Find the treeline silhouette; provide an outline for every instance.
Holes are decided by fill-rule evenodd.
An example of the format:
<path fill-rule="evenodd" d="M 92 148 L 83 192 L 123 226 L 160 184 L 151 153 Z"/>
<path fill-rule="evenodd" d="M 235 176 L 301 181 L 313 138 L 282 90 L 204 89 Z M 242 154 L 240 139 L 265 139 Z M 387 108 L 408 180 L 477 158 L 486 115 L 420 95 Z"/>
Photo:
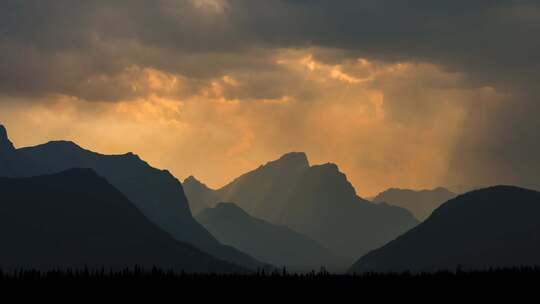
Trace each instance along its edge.
<path fill-rule="evenodd" d="M 465 297 L 470 300 L 479 297 L 479 299 L 509 297 L 514 301 L 536 292 L 537 284 L 540 280 L 540 266 L 526 268 L 494 269 L 483 271 L 452 271 L 432 273 L 395 273 L 331 274 L 323 270 L 306 273 L 290 273 L 285 270 L 267 271 L 260 271 L 249 274 L 196 274 L 168 271 L 156 268 L 146 271 L 139 268 L 116 271 L 100 270 L 94 271 L 86 269 L 41 272 L 34 270 L 20 270 L 8 273 L 0 271 L 0 291 L 4 294 L 9 293 L 34 297 L 41 299 L 46 295 L 53 298 L 62 297 L 70 299 L 95 299 L 100 302 L 105 294 L 111 299 L 126 301 L 148 299 L 155 302 L 159 299 L 174 299 L 178 301 L 193 299 L 204 302 L 215 299 L 221 302 L 226 301 L 277 302 L 287 298 L 287 302 L 302 301 L 341 303 L 351 299 L 355 302 L 380 301 L 395 299 L 399 301 L 421 299 L 435 301 L 454 299 L 460 301 Z"/>
<path fill-rule="evenodd" d="M 104 268 L 98 270 L 86 268 L 82 269 L 74 269 L 42 271 L 31 269 L 27 270 L 23 269 L 7 272 L 0 270 L 0 283 L 8 282 L 57 281 L 156 281 L 213 282 L 222 284 L 230 282 L 236 283 L 241 282 L 247 283 L 254 282 L 293 282 L 300 283 L 304 282 L 313 283 L 319 282 L 330 283 L 334 282 L 345 283 L 406 282 L 411 283 L 453 281 L 465 282 L 476 281 L 519 280 L 526 279 L 536 280 L 540 279 L 540 266 L 492 269 L 477 271 L 464 271 L 459 268 L 454 271 L 426 272 L 375 273 L 331 274 L 324 267 L 319 270 L 303 273 L 289 273 L 286 268 L 269 271 L 264 269 L 248 274 L 229 274 L 207 273 L 196 274 L 156 268 L 146 269 L 137 266 L 119 271 L 108 270 Z"/>

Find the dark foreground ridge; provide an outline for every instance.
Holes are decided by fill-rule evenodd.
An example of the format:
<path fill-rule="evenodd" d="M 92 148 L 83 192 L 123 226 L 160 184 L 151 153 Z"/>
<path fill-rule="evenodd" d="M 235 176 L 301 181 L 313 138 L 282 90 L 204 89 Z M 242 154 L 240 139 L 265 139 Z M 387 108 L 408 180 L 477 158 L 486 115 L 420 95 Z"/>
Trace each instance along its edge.
<path fill-rule="evenodd" d="M 203 273 L 211 272 L 226 273 L 245 271 L 242 267 L 217 259 L 199 250 L 190 244 L 178 241 L 146 218 L 124 195 L 91 169 L 71 169 L 57 174 L 26 178 L 0 178 L 1 203 L 0 208 L 0 269 L 7 271 L 19 269 L 38 269 L 44 271 L 58 269 L 102 269 L 100 268 L 119 270 L 135 265 L 140 265 L 148 268 L 157 267 L 179 271 Z"/>
<path fill-rule="evenodd" d="M 462 269 L 485 269 L 540 265 L 540 227 L 538 220 L 540 213 L 540 192 L 512 186 L 496 186 L 470 192 L 450 200 L 434 211 L 432 215 L 422 223 L 386 245 L 367 254 L 351 267 L 350 272 L 399 272 L 403 271 L 424 272 L 456 269 L 459 265 Z"/>

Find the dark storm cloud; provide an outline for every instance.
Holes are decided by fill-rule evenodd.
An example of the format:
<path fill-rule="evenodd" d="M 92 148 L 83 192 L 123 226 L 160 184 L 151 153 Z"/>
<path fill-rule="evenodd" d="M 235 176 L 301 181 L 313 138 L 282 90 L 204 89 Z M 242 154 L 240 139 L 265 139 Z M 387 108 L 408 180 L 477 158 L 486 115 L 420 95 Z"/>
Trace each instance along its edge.
<path fill-rule="evenodd" d="M 352 56 L 363 56 L 388 60 L 426 61 L 436 63 L 448 68 L 471 73 L 471 83 L 517 85 L 539 78 L 540 40 L 535 38 L 540 29 L 540 5 L 535 1 L 482 1 L 433 1 L 425 0 L 403 1 L 394 0 L 338 1 L 307 0 L 269 1 L 238 0 L 222 1 L 173 0 L 151 1 L 138 0 L 102 1 L 50 1 L 36 0 L 18 1 L 6 0 L 0 4 L 2 55 L 0 77 L 3 84 L 2 90 L 10 92 L 55 90 L 75 94 L 78 84 L 67 84 L 61 73 L 67 73 L 72 82 L 80 82 L 94 73 L 114 74 L 131 64 L 148 65 L 189 75 L 198 71 L 201 75 L 223 72 L 223 68 L 213 66 L 194 68 L 180 58 L 197 54 L 238 54 L 254 48 L 270 48 L 316 46 L 344 49 Z M 65 56 L 82 61 L 82 67 L 62 64 Z M 212 3 L 224 6 L 221 11 L 212 12 Z M 27 80 L 34 78 L 29 86 Z"/>
<path fill-rule="evenodd" d="M 390 60 L 409 60 L 428 61 L 443 65 L 450 69 L 472 71 L 479 77 L 472 80 L 484 82 L 500 80 L 511 83 L 530 79 L 531 76 L 537 77 L 540 60 L 540 41 L 535 38 L 540 30 L 540 4 L 536 1 L 431 1 L 427 0 L 405 1 L 301 1 L 281 1 L 275 14 L 267 13 L 274 11 L 271 3 L 258 7 L 256 1 L 244 1 L 242 15 L 232 19 L 241 20 L 238 27 L 252 29 L 251 34 L 259 39 L 281 45 L 312 44 L 355 50 L 354 55 L 363 54 L 367 56 Z M 524 70 L 534 74 L 522 78 Z"/>

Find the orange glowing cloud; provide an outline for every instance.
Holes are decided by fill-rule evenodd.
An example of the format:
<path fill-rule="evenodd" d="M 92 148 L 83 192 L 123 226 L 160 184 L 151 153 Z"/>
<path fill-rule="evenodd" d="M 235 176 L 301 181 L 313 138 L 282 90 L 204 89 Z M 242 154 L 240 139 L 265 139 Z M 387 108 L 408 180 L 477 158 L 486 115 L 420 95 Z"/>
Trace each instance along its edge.
<path fill-rule="evenodd" d="M 444 71 L 436 66 L 427 64 L 373 62 L 362 58 L 348 60 L 335 64 L 318 60 L 311 49 L 276 50 L 269 59 L 274 68 L 264 71 L 234 71 L 215 78 L 195 81 L 184 76 L 156 69 L 133 66 L 114 78 L 99 77 L 89 80 L 109 86 L 113 85 L 127 91 L 125 100 L 90 103 L 70 96 L 50 96 L 42 103 L 27 103 L 19 100 L 7 99 L 0 103 L 0 120 L 10 129 L 14 142 L 19 146 L 31 145 L 54 139 L 74 140 L 84 147 L 105 153 L 122 153 L 133 151 L 157 167 L 170 169 L 180 179 L 192 174 L 216 188 L 237 176 L 289 151 L 306 151 L 313 163 L 334 162 L 346 173 L 361 195 L 371 195 L 391 186 L 416 188 L 433 187 L 444 184 L 449 168 L 450 154 L 461 132 L 466 110 L 463 103 L 479 98 L 496 98 L 490 90 L 455 88 L 461 75 Z M 198 5 L 215 8 L 214 1 L 202 1 Z M 262 94 L 259 89 L 262 85 L 268 92 Z"/>

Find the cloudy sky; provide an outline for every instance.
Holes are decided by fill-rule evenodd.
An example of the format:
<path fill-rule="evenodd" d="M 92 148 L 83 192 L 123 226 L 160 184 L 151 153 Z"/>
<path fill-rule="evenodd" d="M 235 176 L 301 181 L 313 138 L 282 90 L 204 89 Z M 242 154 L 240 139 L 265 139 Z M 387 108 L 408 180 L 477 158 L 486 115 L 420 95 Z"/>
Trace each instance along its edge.
<path fill-rule="evenodd" d="M 84 147 L 105 153 L 135 152 L 155 166 L 170 169 L 180 180 L 192 174 L 215 188 L 246 171 L 290 151 L 306 151 L 312 163 L 336 162 L 362 195 L 372 195 L 388 187 L 430 188 L 442 185 L 481 185 L 504 183 L 540 188 L 540 2 L 524 0 L 341 0 L 106 0 L 84 1 L 62 0 L 0 0 L 0 120 L 9 130 L 16 146 L 34 145 L 53 139 L 72 139 Z"/>

